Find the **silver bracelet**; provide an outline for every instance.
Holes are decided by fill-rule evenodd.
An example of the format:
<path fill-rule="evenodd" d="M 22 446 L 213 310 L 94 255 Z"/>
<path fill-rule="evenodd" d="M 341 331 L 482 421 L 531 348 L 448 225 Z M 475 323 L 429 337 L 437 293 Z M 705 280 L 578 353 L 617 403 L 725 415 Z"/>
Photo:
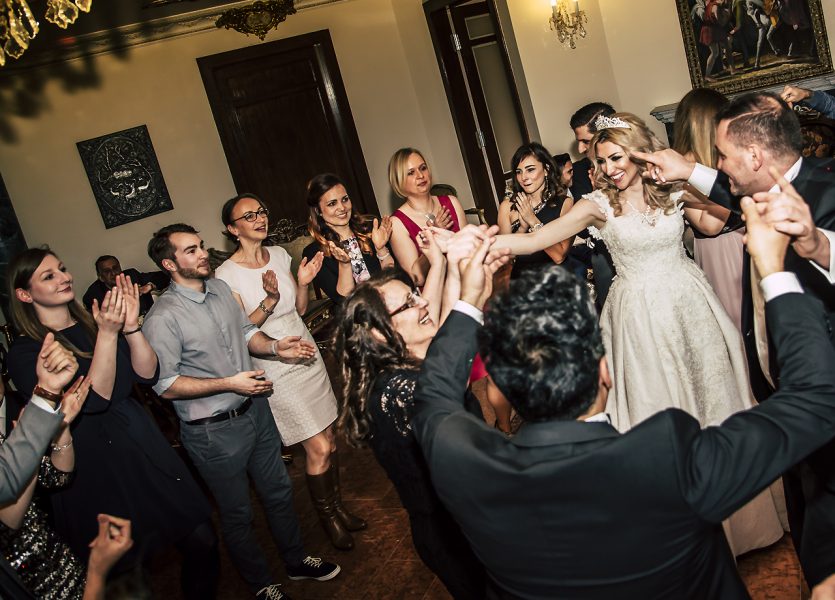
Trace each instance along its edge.
<path fill-rule="evenodd" d="M 274 311 L 274 309 L 268 309 L 264 303 L 263 300 L 259 302 L 258 309 L 259 309 L 268 316 L 272 315 Z"/>
<path fill-rule="evenodd" d="M 544 227 L 544 223 L 540 222 L 529 228 L 528 233 L 533 233 L 538 230 Z"/>
<path fill-rule="evenodd" d="M 388 252 L 384 255 L 376 254 L 377 259 L 379 260 L 383 260 L 391 256 L 391 254 L 392 253 Z"/>
<path fill-rule="evenodd" d="M 53 444 L 52 447 L 52 452 L 60 453 L 61 452 L 67 449 L 73 444 L 73 440 L 71 438 L 70 441 L 63 445 L 59 445 Z"/>

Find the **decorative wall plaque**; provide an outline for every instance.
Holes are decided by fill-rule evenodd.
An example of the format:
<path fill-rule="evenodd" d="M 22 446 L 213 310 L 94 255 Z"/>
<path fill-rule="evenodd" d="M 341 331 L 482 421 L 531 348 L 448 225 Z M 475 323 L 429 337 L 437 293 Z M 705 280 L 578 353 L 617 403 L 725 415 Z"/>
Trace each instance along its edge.
<path fill-rule="evenodd" d="M 106 228 L 111 228 L 173 209 L 172 204 L 146 125 L 136 127 L 76 143 Z"/>

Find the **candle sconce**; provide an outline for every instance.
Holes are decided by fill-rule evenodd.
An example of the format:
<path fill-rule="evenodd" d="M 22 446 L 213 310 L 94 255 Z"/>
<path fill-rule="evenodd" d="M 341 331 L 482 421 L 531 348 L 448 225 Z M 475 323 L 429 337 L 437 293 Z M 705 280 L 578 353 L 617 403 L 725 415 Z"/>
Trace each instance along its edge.
<path fill-rule="evenodd" d="M 584 25 L 588 22 L 585 12 L 579 9 L 579 0 L 572 0 L 573 10 L 569 11 L 569 0 L 551 0 L 552 15 L 549 19 L 550 29 L 556 31 L 560 43 L 565 44 L 567 43 L 571 49 L 576 49 L 576 37 L 585 38 L 587 33 Z"/>

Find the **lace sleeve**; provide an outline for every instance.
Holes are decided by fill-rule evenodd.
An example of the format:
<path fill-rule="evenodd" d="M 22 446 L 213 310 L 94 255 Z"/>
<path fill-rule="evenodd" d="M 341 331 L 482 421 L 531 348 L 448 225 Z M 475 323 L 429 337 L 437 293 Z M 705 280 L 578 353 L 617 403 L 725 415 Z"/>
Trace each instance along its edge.
<path fill-rule="evenodd" d="M 65 487 L 71 482 L 73 472 L 65 472 L 57 469 L 51 461 L 49 455 L 42 458 L 41 466 L 38 475 L 38 484 L 45 489 L 57 489 Z"/>
<path fill-rule="evenodd" d="M 418 373 L 414 371 L 401 371 L 396 373 L 389 379 L 384 388 L 380 401 L 380 408 L 382 412 L 388 419 L 389 424 L 400 436 L 405 437 L 411 435 L 411 416 L 414 403 L 414 394 Z"/>
<path fill-rule="evenodd" d="M 611 209 L 608 198 L 603 193 L 598 190 L 595 190 L 588 194 L 584 194 L 582 198 L 591 202 L 594 204 L 606 220 L 608 219 L 611 211 Z M 600 230 L 594 225 L 587 227 L 587 230 L 592 237 L 597 240 L 602 240 L 602 235 Z"/>

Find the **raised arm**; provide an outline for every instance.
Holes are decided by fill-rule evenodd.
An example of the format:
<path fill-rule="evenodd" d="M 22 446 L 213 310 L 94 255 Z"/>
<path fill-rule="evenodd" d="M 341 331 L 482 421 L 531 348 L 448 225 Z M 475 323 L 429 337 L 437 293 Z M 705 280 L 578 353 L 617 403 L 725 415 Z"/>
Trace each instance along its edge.
<path fill-rule="evenodd" d="M 416 286 L 423 286 L 430 266 L 427 258 L 418 252 L 417 248 L 411 239 L 405 225 L 398 219 L 392 219 L 391 247 L 397 262 L 410 276 Z"/>
<path fill-rule="evenodd" d="M 132 282 L 130 277 L 121 274 L 117 277 L 116 284 L 124 299 L 126 307 L 126 314 L 124 326 L 122 332 L 130 348 L 131 364 L 134 371 L 141 378 L 148 380 L 153 379 L 156 373 L 158 363 L 156 355 L 141 330 L 139 323 L 140 293 L 138 283 Z"/>
<path fill-rule="evenodd" d="M 493 249 L 509 248 L 513 255 L 526 255 L 545 249 L 570 238 L 586 228 L 590 226 L 602 227 L 606 222 L 603 214 L 594 202 L 586 199 L 581 199 L 563 216 L 552 221 L 533 233 L 504 235 L 497 236 Z"/>

